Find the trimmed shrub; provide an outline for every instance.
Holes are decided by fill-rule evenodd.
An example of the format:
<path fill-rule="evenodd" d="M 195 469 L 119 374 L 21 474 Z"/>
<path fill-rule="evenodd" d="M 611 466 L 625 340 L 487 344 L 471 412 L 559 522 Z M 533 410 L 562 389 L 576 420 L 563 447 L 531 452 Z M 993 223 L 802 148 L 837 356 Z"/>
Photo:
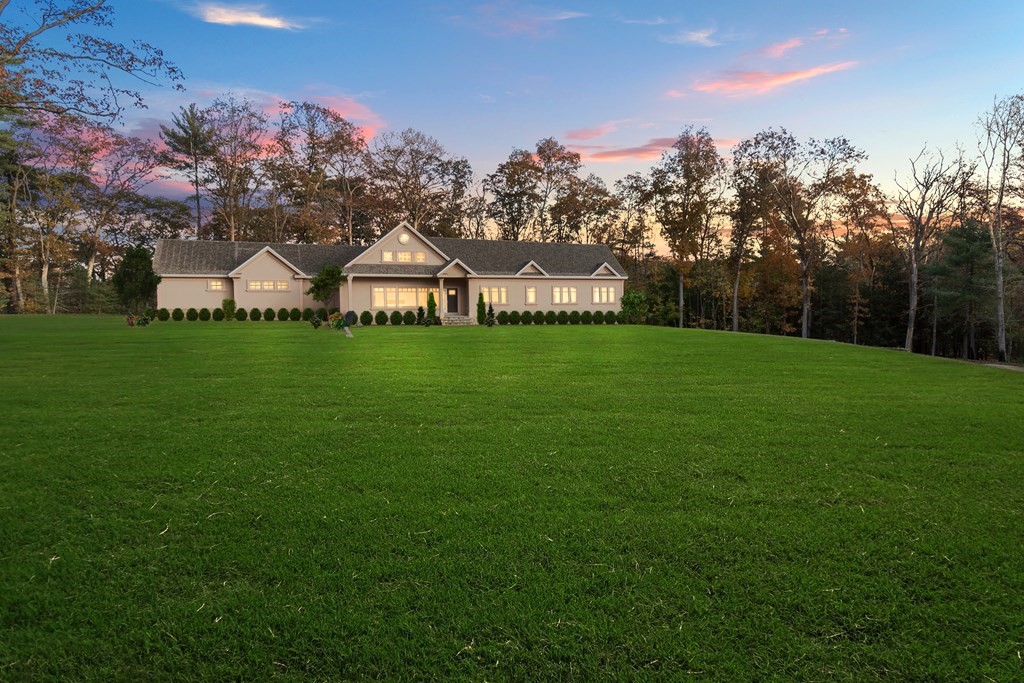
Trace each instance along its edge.
<path fill-rule="evenodd" d="M 314 315 L 308 320 L 314 329 L 318 329 L 323 324 L 320 318 Z"/>
<path fill-rule="evenodd" d="M 307 322 L 311 320 L 315 315 L 314 309 L 307 307 L 302 310 L 302 320 Z"/>
<path fill-rule="evenodd" d="M 557 324 L 562 325 L 567 325 L 570 319 L 568 312 L 563 310 L 558 312 L 556 316 L 556 320 Z"/>
<path fill-rule="evenodd" d="M 148 318 L 149 322 L 156 318 L 156 312 L 151 307 L 147 307 L 144 311 L 143 316 L 144 318 Z"/>
<path fill-rule="evenodd" d="M 593 315 L 590 311 L 583 311 L 580 316 L 580 322 L 585 325 L 592 325 Z"/>
<path fill-rule="evenodd" d="M 209 321 L 211 318 L 211 313 L 209 309 L 204 307 L 198 312 L 198 317 L 200 321 Z"/>
<path fill-rule="evenodd" d="M 198 320 L 199 316 L 198 311 L 194 308 L 190 307 L 186 312 L 185 316 L 188 321 L 194 321 Z"/>
<path fill-rule="evenodd" d="M 253 321 L 260 321 L 262 318 L 262 311 L 254 306 L 249 313 L 249 319 Z"/>
<path fill-rule="evenodd" d="M 506 310 L 502 310 L 496 315 L 496 320 L 499 325 L 509 325 L 509 314 Z"/>
<path fill-rule="evenodd" d="M 222 304 L 221 308 L 223 309 L 225 318 L 228 320 L 235 319 L 237 307 L 235 300 L 232 298 L 227 298 L 222 300 Z"/>
<path fill-rule="evenodd" d="M 579 325 L 581 321 L 581 315 L 579 311 L 573 311 L 569 312 L 568 316 L 568 320 L 569 324 L 574 325 Z"/>
<path fill-rule="evenodd" d="M 344 318 L 347 326 L 352 327 L 356 325 L 358 321 L 358 315 L 354 311 L 350 310 L 345 313 Z"/>
<path fill-rule="evenodd" d="M 605 320 L 604 317 L 604 313 L 599 310 L 593 313 L 593 324 L 598 325 L 604 324 Z"/>
<path fill-rule="evenodd" d="M 549 325 L 553 325 L 557 323 L 557 313 L 553 311 L 549 311 L 544 314 L 545 324 Z"/>
<path fill-rule="evenodd" d="M 390 323 L 397 326 L 402 324 L 402 313 L 396 310 L 391 313 L 389 319 Z"/>
<path fill-rule="evenodd" d="M 526 325 L 532 324 L 533 320 L 533 314 L 529 311 L 525 311 L 521 313 L 520 318 L 521 324 Z"/>
<path fill-rule="evenodd" d="M 519 325 L 521 321 L 521 316 L 519 312 L 513 310 L 508 313 L 508 321 L 510 325 Z"/>
<path fill-rule="evenodd" d="M 170 313 L 167 308 L 160 308 L 157 314 L 157 318 L 161 321 L 166 321 L 170 319 Z"/>
<path fill-rule="evenodd" d="M 363 311 L 360 315 L 360 324 L 363 326 L 370 326 L 373 321 L 373 314 L 369 311 Z"/>
<path fill-rule="evenodd" d="M 616 324 L 618 322 L 616 313 L 613 311 L 606 311 L 604 319 L 605 324 L 612 325 Z"/>
<path fill-rule="evenodd" d="M 545 324 L 545 314 L 541 311 L 537 311 L 533 313 L 533 325 L 541 325 Z"/>
<path fill-rule="evenodd" d="M 268 307 L 262 312 L 262 316 L 264 320 L 269 321 L 274 321 L 276 318 L 276 313 L 273 308 Z"/>
<path fill-rule="evenodd" d="M 323 307 L 321 307 L 316 310 L 315 314 L 321 321 L 325 321 L 329 316 L 327 309 Z"/>
<path fill-rule="evenodd" d="M 212 317 L 214 321 L 223 321 L 225 318 L 225 314 L 222 308 L 215 308 L 212 313 Z"/>
<path fill-rule="evenodd" d="M 288 317 L 290 321 L 300 321 L 302 318 L 302 312 L 299 308 L 295 307 L 290 309 Z"/>
<path fill-rule="evenodd" d="M 412 311 L 406 311 L 403 316 L 403 324 L 408 325 L 416 325 L 416 314 Z"/>
<path fill-rule="evenodd" d="M 379 326 L 385 326 L 388 322 L 388 315 L 385 311 L 381 310 L 376 313 L 375 318 L 375 323 Z"/>
<path fill-rule="evenodd" d="M 437 317 L 436 313 L 437 309 L 436 302 L 432 291 L 428 292 L 426 317 L 427 315 L 428 324 L 432 324 Z"/>
<path fill-rule="evenodd" d="M 490 328 L 496 324 L 496 319 L 492 303 L 488 303 L 487 308 L 485 319 L 485 325 Z"/>
<path fill-rule="evenodd" d="M 478 297 L 476 308 L 477 324 L 485 324 L 487 315 L 487 306 L 484 301 L 483 293 L 481 292 Z"/>
<path fill-rule="evenodd" d="M 415 325 L 423 325 L 425 321 L 426 315 L 424 307 L 420 306 L 416 310 Z"/>
<path fill-rule="evenodd" d="M 242 308 L 238 308 L 235 312 L 235 319 L 239 321 L 243 321 L 247 320 L 248 316 L 246 309 Z"/>
<path fill-rule="evenodd" d="M 276 313 L 276 319 L 280 321 L 288 321 L 290 317 L 290 312 L 287 308 L 281 307 Z"/>

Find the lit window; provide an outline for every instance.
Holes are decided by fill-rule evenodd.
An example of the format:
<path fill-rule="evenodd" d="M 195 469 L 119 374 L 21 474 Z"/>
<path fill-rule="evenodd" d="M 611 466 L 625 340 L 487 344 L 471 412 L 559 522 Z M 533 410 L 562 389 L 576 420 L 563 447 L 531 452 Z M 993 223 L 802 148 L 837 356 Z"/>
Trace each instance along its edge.
<path fill-rule="evenodd" d="M 398 308 L 415 308 L 417 305 L 417 288 L 398 288 Z"/>
<path fill-rule="evenodd" d="M 426 259 L 425 256 L 425 252 L 415 252 L 415 262 L 420 263 L 425 263 Z"/>
<path fill-rule="evenodd" d="M 212 291 L 222 291 L 224 288 L 224 282 L 220 280 L 209 280 L 208 285 L 208 289 Z"/>
<path fill-rule="evenodd" d="M 615 293 L 615 287 L 599 286 L 595 286 L 593 289 L 593 303 L 614 303 L 616 294 Z"/>
<path fill-rule="evenodd" d="M 276 291 L 288 291 L 288 281 L 276 281 Z"/>
<path fill-rule="evenodd" d="M 374 287 L 372 295 L 373 307 L 379 309 L 385 307 L 385 289 L 382 287 Z"/>
<path fill-rule="evenodd" d="M 576 287 L 553 287 L 552 300 L 552 304 L 575 304 L 577 301 L 577 292 Z"/>
<path fill-rule="evenodd" d="M 398 252 L 398 261 L 402 263 L 412 263 L 412 253 L 407 251 Z"/>
<path fill-rule="evenodd" d="M 536 305 L 537 301 L 537 287 L 526 287 L 526 299 L 525 303 L 528 305 Z"/>
<path fill-rule="evenodd" d="M 394 251 L 382 251 L 381 258 L 382 262 L 394 262 Z"/>
<path fill-rule="evenodd" d="M 500 305 L 508 303 L 506 287 L 482 287 L 481 291 L 483 294 L 485 303 Z"/>

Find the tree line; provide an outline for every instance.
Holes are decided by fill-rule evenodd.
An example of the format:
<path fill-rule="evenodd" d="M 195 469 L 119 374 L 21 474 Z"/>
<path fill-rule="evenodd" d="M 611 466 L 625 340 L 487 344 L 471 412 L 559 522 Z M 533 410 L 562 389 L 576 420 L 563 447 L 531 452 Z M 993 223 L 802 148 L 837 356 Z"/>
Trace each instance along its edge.
<path fill-rule="evenodd" d="M 185 105 L 161 126 L 160 141 L 126 136 L 115 127 L 126 107 L 143 104 L 130 80 L 179 84 L 183 77 L 158 49 L 143 43 L 125 45 L 96 37 L 114 16 L 103 0 L 74 0 L 64 3 L 36 2 L 37 21 L 5 23 L 0 36 L 0 64 L 6 84 L 0 91 L 0 248 L 1 304 L 8 312 L 109 310 L 113 305 L 106 286 L 126 250 L 165 237 L 256 241 L 367 244 L 404 220 L 426 235 L 609 244 L 630 273 L 632 315 L 637 322 L 824 338 L 951 355 L 1005 359 L 1021 340 L 1022 182 L 1024 95 L 996 99 L 977 121 L 978 146 L 970 151 L 923 150 L 895 175 L 889 192 L 859 168 L 868 155 L 844 137 L 802 140 L 783 128 L 766 128 L 723 155 L 707 129 L 687 127 L 648 171 L 629 175 L 610 186 L 585 168 L 580 155 L 552 137 L 513 151 L 492 172 L 477 176 L 466 159 L 450 153 L 436 138 L 412 129 L 367 136 L 358 126 L 316 102 L 288 102 L 269 113 L 250 100 L 226 94 L 207 106 Z M 189 187 L 186 202 L 154 196 L 152 183 L 172 179 Z M 45 33 L 68 32 L 67 49 L 49 49 Z"/>

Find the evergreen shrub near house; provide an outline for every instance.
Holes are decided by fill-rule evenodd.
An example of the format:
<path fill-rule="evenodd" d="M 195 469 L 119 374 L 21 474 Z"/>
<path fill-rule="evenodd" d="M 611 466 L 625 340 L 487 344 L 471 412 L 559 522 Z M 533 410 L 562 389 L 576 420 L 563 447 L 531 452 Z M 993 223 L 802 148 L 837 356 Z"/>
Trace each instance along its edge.
<path fill-rule="evenodd" d="M 397 326 L 402 324 L 402 313 L 396 310 L 390 314 L 390 323 Z"/>
<path fill-rule="evenodd" d="M 253 307 L 249 312 L 249 319 L 253 321 L 258 321 L 262 319 L 262 313 L 260 309 Z"/>
<path fill-rule="evenodd" d="M 556 321 L 558 325 L 567 325 L 570 319 L 568 312 L 563 310 L 558 312 L 556 316 Z"/>
<path fill-rule="evenodd" d="M 598 310 L 593 313 L 593 324 L 598 325 L 604 324 L 605 320 L 604 312 Z"/>
<path fill-rule="evenodd" d="M 325 307 L 320 307 L 315 311 L 315 315 L 322 321 L 326 320 L 328 318 L 329 314 Z"/>
<path fill-rule="evenodd" d="M 557 313 L 553 311 L 547 311 L 544 316 L 545 324 L 549 325 L 553 325 L 557 323 Z"/>
<path fill-rule="evenodd" d="M 212 319 L 219 322 L 225 320 L 225 314 L 222 308 L 218 308 L 213 309 L 212 315 Z"/>
<path fill-rule="evenodd" d="M 158 320 L 166 322 L 170 317 L 170 313 L 167 308 L 160 308 L 156 315 Z"/>
<path fill-rule="evenodd" d="M 403 324 L 412 326 L 416 324 L 416 314 L 411 310 L 405 312 L 403 316 Z"/>
<path fill-rule="evenodd" d="M 199 316 L 197 309 L 190 307 L 186 312 L 185 316 L 188 321 L 194 321 L 198 320 Z"/>
<path fill-rule="evenodd" d="M 593 318 L 593 314 L 589 311 L 583 311 L 580 316 L 580 322 L 585 325 L 589 325 L 592 324 Z"/>
<path fill-rule="evenodd" d="M 309 322 L 315 315 L 314 309 L 307 307 L 302 310 L 302 315 L 301 320 Z"/>
<path fill-rule="evenodd" d="M 420 306 L 416 310 L 415 325 L 424 325 L 426 315 L 424 307 Z"/>
<path fill-rule="evenodd" d="M 523 311 L 520 315 L 520 322 L 524 325 L 528 325 L 532 324 L 533 320 L 533 314 L 529 311 Z"/>
<path fill-rule="evenodd" d="M 569 324 L 574 325 L 579 325 L 581 321 L 581 315 L 579 311 L 573 310 L 568 315 L 568 320 Z"/>
<path fill-rule="evenodd" d="M 301 310 L 297 307 L 293 307 L 289 312 L 288 318 L 292 321 L 298 321 L 302 320 L 303 314 Z"/>
<path fill-rule="evenodd" d="M 358 316 L 355 311 L 350 310 L 345 313 L 344 318 L 347 326 L 352 327 L 356 325 L 358 321 Z"/>
<path fill-rule="evenodd" d="M 484 301 L 483 293 L 481 292 L 478 297 L 476 308 L 477 324 L 485 324 L 487 315 L 487 306 Z"/>
<path fill-rule="evenodd" d="M 156 313 L 152 307 L 148 307 L 144 310 L 143 317 L 147 318 L 151 321 L 156 318 Z"/>
<path fill-rule="evenodd" d="M 545 314 L 541 311 L 535 311 L 532 316 L 534 325 L 545 325 Z"/>
<path fill-rule="evenodd" d="M 521 321 L 521 314 L 517 311 L 513 310 L 513 311 L 508 312 L 508 323 L 511 325 L 519 325 Z"/>
<path fill-rule="evenodd" d="M 437 305 L 432 291 L 428 292 L 427 305 L 427 309 L 426 313 L 428 324 L 432 324 L 436 322 L 437 314 Z"/>
<path fill-rule="evenodd" d="M 232 298 L 223 298 L 221 307 L 223 310 L 225 319 L 230 320 L 235 319 L 237 307 L 235 300 Z"/>
<path fill-rule="evenodd" d="M 363 311 L 360 315 L 360 325 L 365 326 L 370 326 L 373 321 L 373 314 L 369 311 Z"/>
<path fill-rule="evenodd" d="M 616 313 L 613 311 L 608 311 L 605 313 L 604 320 L 605 324 L 612 325 L 616 324 L 618 321 Z"/>
<path fill-rule="evenodd" d="M 506 310 L 502 310 L 497 314 L 496 318 L 498 325 L 509 325 L 509 314 Z"/>
<path fill-rule="evenodd" d="M 314 329 L 318 329 L 322 324 L 322 320 L 314 314 L 309 320 L 310 323 Z"/>
<path fill-rule="evenodd" d="M 246 309 L 242 308 L 238 308 L 235 312 L 235 320 L 239 321 L 243 321 L 247 320 L 248 316 Z"/>
<path fill-rule="evenodd" d="M 388 315 L 385 311 L 381 310 L 376 313 L 375 317 L 375 321 L 376 325 L 381 326 L 387 325 L 388 321 Z"/>
<path fill-rule="evenodd" d="M 273 308 L 268 307 L 262 312 L 262 316 L 264 320 L 269 321 L 274 321 L 276 318 L 276 313 Z"/>
<path fill-rule="evenodd" d="M 199 321 L 209 321 L 211 318 L 211 313 L 209 309 L 205 307 L 200 309 L 198 316 Z"/>
<path fill-rule="evenodd" d="M 290 318 L 290 311 L 286 308 L 282 307 L 276 311 L 276 319 L 280 321 L 288 321 Z"/>
<path fill-rule="evenodd" d="M 496 319 L 492 303 L 488 303 L 487 306 L 485 318 L 485 325 L 490 328 L 496 324 Z"/>

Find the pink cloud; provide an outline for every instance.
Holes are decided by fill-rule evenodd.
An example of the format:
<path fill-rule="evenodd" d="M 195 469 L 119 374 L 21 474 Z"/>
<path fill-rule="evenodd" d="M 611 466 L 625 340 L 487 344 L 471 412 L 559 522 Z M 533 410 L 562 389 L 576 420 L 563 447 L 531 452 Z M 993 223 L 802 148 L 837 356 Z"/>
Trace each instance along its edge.
<path fill-rule="evenodd" d="M 674 99 L 677 99 L 686 97 L 686 93 L 675 89 L 669 89 L 665 94 L 666 97 Z"/>
<path fill-rule="evenodd" d="M 551 33 L 556 23 L 589 16 L 581 12 L 558 10 L 544 10 L 528 7 L 520 7 L 509 0 L 499 0 L 474 6 L 469 14 L 452 16 L 450 20 L 457 24 L 469 26 L 489 36 L 502 36 L 525 35 L 532 37 L 538 37 Z"/>
<path fill-rule="evenodd" d="M 766 55 L 774 59 L 779 59 L 787 52 L 803 45 L 803 40 L 799 38 L 792 38 L 785 41 L 767 46 L 761 51 Z"/>
<path fill-rule="evenodd" d="M 154 180 L 144 188 L 143 193 L 148 196 L 157 197 L 164 197 L 179 200 L 194 196 L 195 191 L 192 185 L 188 181 L 169 178 L 159 178 Z"/>
<path fill-rule="evenodd" d="M 574 145 L 569 148 L 580 154 L 583 161 L 590 162 L 647 161 L 658 160 L 666 150 L 670 150 L 678 138 L 672 137 L 651 138 L 642 145 L 626 147 L 614 147 L 606 145 Z M 739 141 L 735 139 L 715 139 L 716 148 L 727 149 L 733 147 Z"/>
<path fill-rule="evenodd" d="M 565 132 L 565 139 L 572 140 L 583 141 L 602 137 L 617 130 L 617 125 L 613 122 L 607 122 L 593 128 L 585 128 L 572 130 Z"/>
<path fill-rule="evenodd" d="M 857 66 L 856 60 L 824 65 L 801 70 L 774 73 L 763 71 L 731 72 L 724 77 L 717 80 L 695 84 L 693 89 L 703 92 L 732 95 L 764 94 L 782 86 L 811 79 Z"/>

